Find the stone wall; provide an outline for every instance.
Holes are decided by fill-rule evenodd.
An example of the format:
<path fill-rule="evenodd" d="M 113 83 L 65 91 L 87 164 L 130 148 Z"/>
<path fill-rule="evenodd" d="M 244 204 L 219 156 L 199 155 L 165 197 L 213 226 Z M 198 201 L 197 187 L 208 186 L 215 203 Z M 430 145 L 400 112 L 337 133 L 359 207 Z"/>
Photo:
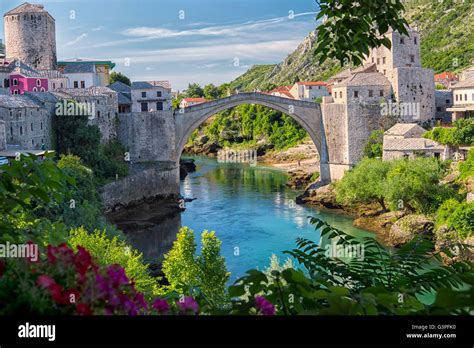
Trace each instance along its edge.
<path fill-rule="evenodd" d="M 100 193 L 106 211 L 114 210 L 120 207 L 133 206 L 151 198 L 179 197 L 179 168 L 175 162 L 157 162 L 151 163 L 146 167 L 138 165 L 131 165 L 131 174 L 125 178 L 112 182 L 102 187 Z"/>
<path fill-rule="evenodd" d="M 42 70 L 51 70 L 55 68 L 57 59 L 56 54 L 55 21 L 46 11 L 39 13 L 34 12 L 30 13 L 26 12 L 18 15 L 9 15 L 4 17 L 6 56 L 11 59 L 18 59 L 27 64 L 35 68 Z"/>
<path fill-rule="evenodd" d="M 0 121 L 0 150 L 5 150 L 6 148 L 6 133 L 5 122 L 1 120 Z"/>
<path fill-rule="evenodd" d="M 140 162 L 161 161 L 178 161 L 175 149 L 175 138 L 174 119 L 172 111 L 152 112 L 136 113 L 118 114 L 118 139 L 127 149 L 130 154 L 130 159 L 132 163 Z"/>

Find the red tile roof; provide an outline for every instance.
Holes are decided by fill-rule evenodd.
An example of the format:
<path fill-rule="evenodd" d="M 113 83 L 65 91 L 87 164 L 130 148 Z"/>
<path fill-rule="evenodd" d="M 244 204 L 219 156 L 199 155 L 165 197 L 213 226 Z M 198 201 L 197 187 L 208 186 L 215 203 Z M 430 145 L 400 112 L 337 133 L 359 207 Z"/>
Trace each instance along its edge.
<path fill-rule="evenodd" d="M 204 103 L 209 101 L 203 98 L 183 98 L 183 101 L 190 103 L 190 102 L 193 103 Z"/>
<path fill-rule="evenodd" d="M 442 72 L 444 73 L 436 74 L 435 73 L 435 77 L 434 75 L 435 80 L 459 80 L 458 76 L 451 72 Z"/>

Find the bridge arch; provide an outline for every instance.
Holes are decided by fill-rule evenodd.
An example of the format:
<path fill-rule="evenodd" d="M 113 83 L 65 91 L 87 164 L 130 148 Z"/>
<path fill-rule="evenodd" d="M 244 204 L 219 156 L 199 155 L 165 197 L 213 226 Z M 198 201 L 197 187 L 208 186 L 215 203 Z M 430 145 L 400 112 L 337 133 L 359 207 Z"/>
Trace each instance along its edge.
<path fill-rule="evenodd" d="M 185 144 L 193 132 L 210 117 L 215 114 L 224 110 L 243 104 L 259 104 L 281 112 L 292 118 L 308 132 L 318 151 L 320 158 L 320 179 L 322 183 L 328 183 L 331 179 L 329 167 L 329 159 L 328 150 L 321 108 L 318 103 L 294 100 L 260 93 L 240 93 L 228 97 L 197 105 L 182 109 L 176 109 L 174 112 L 176 135 L 176 152 L 178 161 L 183 151 Z"/>

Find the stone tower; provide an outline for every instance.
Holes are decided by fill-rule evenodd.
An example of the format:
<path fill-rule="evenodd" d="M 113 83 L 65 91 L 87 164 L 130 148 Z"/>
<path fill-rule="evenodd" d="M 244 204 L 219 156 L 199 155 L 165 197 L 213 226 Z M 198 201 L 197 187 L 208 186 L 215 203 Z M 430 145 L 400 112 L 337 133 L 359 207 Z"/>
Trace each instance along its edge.
<path fill-rule="evenodd" d="M 391 83 L 396 101 L 400 103 L 411 104 L 415 104 L 416 108 L 420 112 L 401 118 L 406 122 L 414 122 L 421 123 L 430 122 L 434 119 L 435 113 L 434 80 L 434 74 L 433 70 L 422 68 L 420 56 L 420 35 L 416 29 L 408 28 L 408 36 L 390 30 L 386 35 L 390 39 L 392 47 L 389 49 L 384 46 L 378 48 L 372 49 L 364 64 L 375 64 L 377 71 L 385 75 Z"/>
<path fill-rule="evenodd" d="M 54 18 L 44 9 L 43 5 L 35 4 L 25 3 L 4 14 L 6 57 L 11 60 L 17 59 L 39 70 L 50 70 L 55 69 L 57 60 L 56 51 L 55 22 Z"/>

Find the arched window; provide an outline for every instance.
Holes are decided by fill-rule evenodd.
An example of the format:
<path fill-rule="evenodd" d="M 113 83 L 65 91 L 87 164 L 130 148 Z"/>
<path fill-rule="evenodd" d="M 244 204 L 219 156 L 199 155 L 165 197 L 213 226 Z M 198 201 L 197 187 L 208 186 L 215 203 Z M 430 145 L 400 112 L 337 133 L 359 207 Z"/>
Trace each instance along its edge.
<path fill-rule="evenodd" d="M 37 87 L 34 87 L 33 90 L 33 92 L 37 92 L 38 91 Z"/>
<path fill-rule="evenodd" d="M 45 92 L 45 88 L 43 87 L 42 86 L 40 91 L 42 92 Z"/>
<path fill-rule="evenodd" d="M 41 86 L 41 81 L 42 80 L 38 79 L 36 81 L 36 86 L 39 86 L 37 87 Z"/>
<path fill-rule="evenodd" d="M 18 79 L 14 78 L 16 79 L 13 79 L 13 85 L 16 86 L 18 85 Z"/>

